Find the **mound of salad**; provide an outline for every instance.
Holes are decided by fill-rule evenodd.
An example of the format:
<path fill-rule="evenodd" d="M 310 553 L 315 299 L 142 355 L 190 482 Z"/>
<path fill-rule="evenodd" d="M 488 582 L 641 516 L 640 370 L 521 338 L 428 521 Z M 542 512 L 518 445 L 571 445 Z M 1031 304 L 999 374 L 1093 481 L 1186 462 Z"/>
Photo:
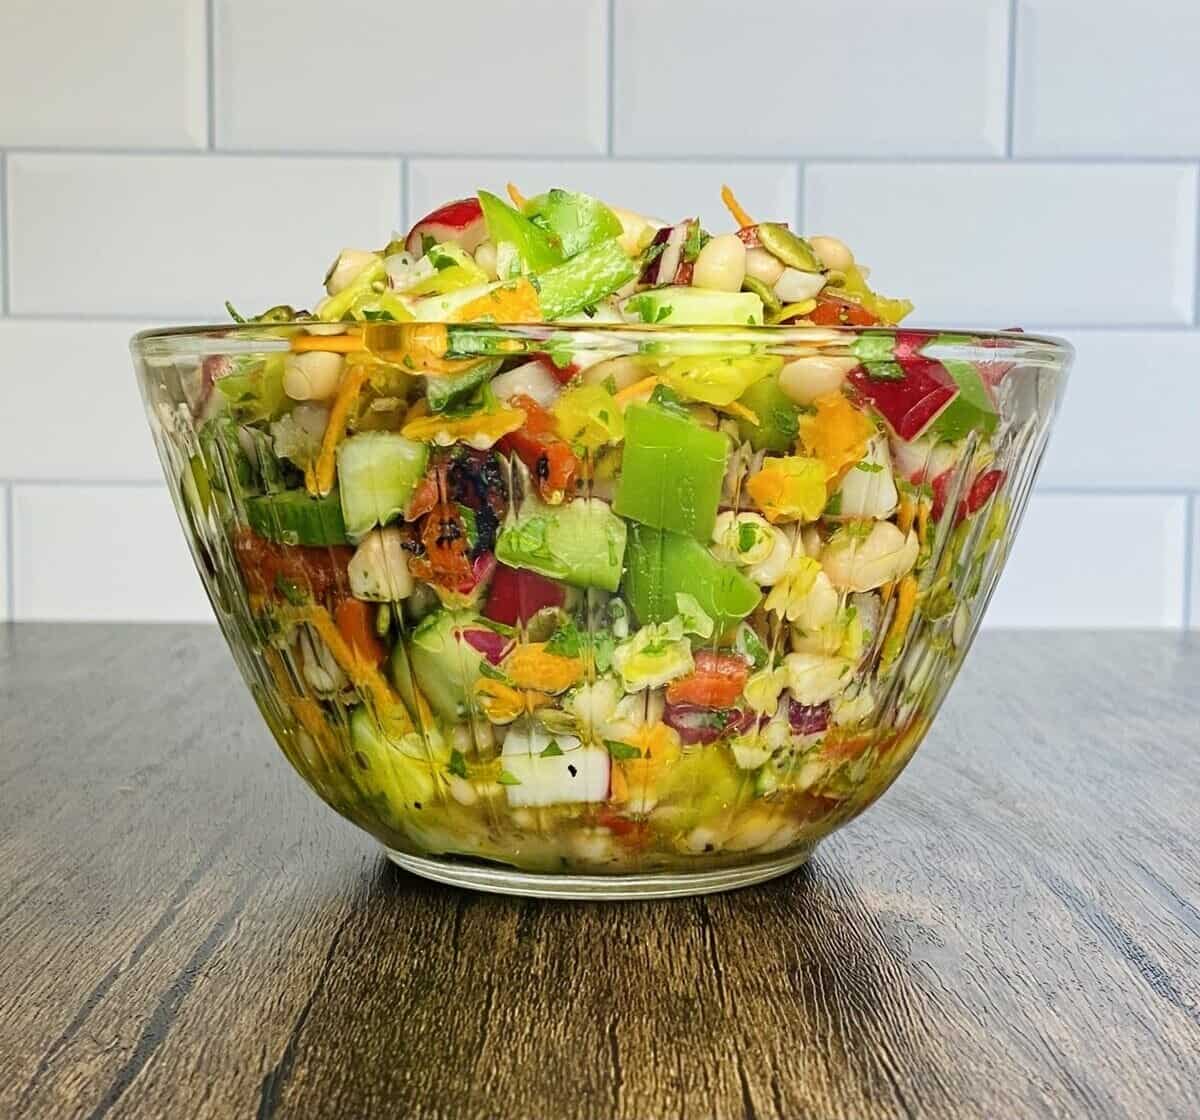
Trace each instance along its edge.
<path fill-rule="evenodd" d="M 182 482 L 190 510 L 224 540 L 270 684 L 258 697 L 293 764 L 340 811 L 401 852 L 466 856 L 539 871 L 614 872 L 715 867 L 780 853 L 822 835 L 880 794 L 922 735 L 921 683 L 896 672 L 919 619 L 953 616 L 957 587 L 1003 526 L 1002 473 L 994 464 L 995 388 L 982 365 L 929 358 L 930 332 L 836 328 L 894 328 L 912 305 L 878 294 L 844 242 L 751 218 L 725 188 L 736 230 L 712 234 L 693 217 L 669 224 L 560 188 L 527 199 L 511 186 L 509 201 L 487 192 L 442 206 L 379 250 L 343 249 L 325 276 L 325 295 L 310 313 L 281 305 L 249 320 L 287 347 L 205 358 L 191 404 L 198 440 Z M 774 324 L 812 326 L 810 344 L 779 346 L 744 329 Z M 737 328 L 736 344 L 692 328 Z M 940 531 L 955 545 L 934 549 Z"/>

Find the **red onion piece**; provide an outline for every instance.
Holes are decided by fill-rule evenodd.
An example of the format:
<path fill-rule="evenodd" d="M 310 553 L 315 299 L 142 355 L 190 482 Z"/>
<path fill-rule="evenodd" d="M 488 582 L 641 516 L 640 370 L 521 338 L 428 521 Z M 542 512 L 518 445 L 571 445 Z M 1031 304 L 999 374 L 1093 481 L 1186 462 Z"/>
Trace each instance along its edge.
<path fill-rule="evenodd" d="M 513 640 L 495 631 L 479 628 L 481 629 L 462 629 L 457 632 L 457 636 L 479 653 L 492 665 L 498 665 L 508 653 L 513 644 Z"/>
<path fill-rule="evenodd" d="M 791 729 L 795 734 L 819 734 L 828 728 L 831 710 L 828 701 L 818 705 L 803 705 L 793 699 L 789 699 L 788 716 Z"/>
<path fill-rule="evenodd" d="M 681 742 L 686 745 L 711 743 L 727 735 L 739 734 L 749 729 L 754 721 L 753 713 L 735 709 L 713 710 L 689 704 L 669 704 L 664 707 L 663 721 L 679 734 Z"/>

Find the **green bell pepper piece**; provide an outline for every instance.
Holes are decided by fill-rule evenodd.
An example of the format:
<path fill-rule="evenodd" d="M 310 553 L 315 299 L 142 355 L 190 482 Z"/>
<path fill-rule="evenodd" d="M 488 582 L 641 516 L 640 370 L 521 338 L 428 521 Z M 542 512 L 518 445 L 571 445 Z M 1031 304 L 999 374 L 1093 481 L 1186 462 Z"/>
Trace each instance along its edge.
<path fill-rule="evenodd" d="M 525 271 L 529 273 L 538 273 L 562 263 L 563 253 L 556 238 L 498 197 L 486 191 L 479 191 L 478 196 L 486 223 L 490 240 L 497 245 L 504 241 L 514 245 Z"/>
<path fill-rule="evenodd" d="M 958 386 L 959 394 L 934 422 L 929 433 L 940 439 L 955 441 L 963 438 L 972 431 L 978 431 L 990 436 L 998 425 L 998 416 L 994 405 L 975 365 L 967 360 L 943 359 L 942 363 Z"/>
<path fill-rule="evenodd" d="M 336 489 L 323 498 L 312 498 L 304 490 L 290 490 L 247 499 L 246 504 L 247 519 L 251 529 L 260 536 L 279 543 L 312 547 L 342 545 L 347 543 L 347 534 L 339 495 Z"/>
<path fill-rule="evenodd" d="M 704 542 L 709 541 L 716 517 L 729 450 L 729 439 L 723 433 L 702 427 L 687 416 L 656 403 L 632 403 L 625 409 L 625 448 L 613 510 L 622 516 L 646 525 L 691 535 Z"/>
<path fill-rule="evenodd" d="M 640 270 L 639 262 L 625 253 L 617 240 L 612 239 L 583 251 L 562 264 L 534 277 L 543 314 L 547 320 L 557 319 L 577 311 L 613 293 L 638 275 Z"/>
<path fill-rule="evenodd" d="M 759 422 L 757 426 L 742 418 L 738 418 L 737 422 L 740 438 L 749 442 L 754 449 L 785 453 L 793 450 L 797 438 L 799 413 L 795 403 L 780 389 L 778 373 L 762 379 L 749 387 L 739 399 L 739 403 L 755 414 Z"/>
<path fill-rule="evenodd" d="M 620 220 L 606 205 L 589 195 L 553 188 L 548 192 L 527 201 L 523 209 L 524 214 L 536 224 L 546 229 L 558 238 L 564 255 L 570 257 L 587 248 L 620 236 L 623 230 Z"/>
<path fill-rule="evenodd" d="M 723 632 L 752 612 L 761 599 L 760 589 L 734 566 L 720 562 L 701 544 L 690 537 L 641 525 L 630 525 L 623 590 L 639 625 L 664 622 L 678 613 L 677 593 L 691 594 L 705 613 L 713 619 L 717 633 Z"/>

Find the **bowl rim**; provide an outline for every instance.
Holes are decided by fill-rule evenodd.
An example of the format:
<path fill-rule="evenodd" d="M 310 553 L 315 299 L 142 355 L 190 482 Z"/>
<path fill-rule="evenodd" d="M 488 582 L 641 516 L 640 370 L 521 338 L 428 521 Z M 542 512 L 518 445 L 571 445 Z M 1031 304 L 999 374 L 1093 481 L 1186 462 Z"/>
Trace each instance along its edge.
<path fill-rule="evenodd" d="M 396 329 L 430 328 L 462 331 L 544 342 L 555 336 L 579 349 L 609 349 L 614 340 L 650 340 L 668 344 L 673 339 L 704 339 L 716 343 L 766 345 L 815 344 L 833 345 L 866 337 L 920 337 L 922 348 L 932 343 L 943 349 L 995 349 L 1007 359 L 1039 359 L 1068 365 L 1077 351 L 1066 337 L 1017 329 L 997 330 L 958 326 L 829 326 L 813 324 L 781 325 L 664 324 L 563 322 L 497 323 L 480 320 L 457 323 L 422 321 L 343 321 L 327 323 L 296 318 L 274 322 L 153 326 L 136 332 L 130 339 L 130 350 L 139 355 L 189 354 L 230 352 L 230 346 L 197 346 L 197 342 L 232 342 L 235 350 L 290 349 L 290 339 L 297 334 L 337 335 L 362 333 L 366 350 L 373 350 L 372 340 L 394 339 Z"/>

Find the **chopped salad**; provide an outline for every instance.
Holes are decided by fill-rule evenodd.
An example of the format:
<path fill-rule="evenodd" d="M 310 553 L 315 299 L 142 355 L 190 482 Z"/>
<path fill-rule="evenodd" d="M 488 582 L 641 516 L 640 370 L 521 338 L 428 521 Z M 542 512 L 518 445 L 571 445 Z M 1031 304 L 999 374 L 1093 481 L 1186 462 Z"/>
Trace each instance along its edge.
<path fill-rule="evenodd" d="M 915 681 L 895 679 L 917 618 L 960 610 L 932 543 L 939 530 L 959 536 L 949 562 L 972 564 L 999 535 L 1005 508 L 991 440 L 998 421 L 994 384 L 976 364 L 930 358 L 931 333 L 837 329 L 896 326 L 912 305 L 877 293 L 850 248 L 833 236 L 801 237 L 784 223 L 754 220 L 725 189 L 735 229 L 714 234 L 693 218 L 666 223 L 558 188 L 526 199 L 513 187 L 508 200 L 487 192 L 442 206 L 379 250 L 343 249 L 325 276 L 325 296 L 308 312 L 280 306 L 250 320 L 288 348 L 207 357 L 191 404 L 199 439 L 182 483 L 190 510 L 227 539 L 275 698 L 259 698 L 293 763 L 335 807 L 400 851 L 475 857 L 528 869 L 604 872 L 706 866 L 778 853 L 825 833 L 880 793 L 924 730 Z M 744 327 L 811 325 L 812 346 L 777 347 Z M 692 328 L 737 328 L 737 343 Z"/>

